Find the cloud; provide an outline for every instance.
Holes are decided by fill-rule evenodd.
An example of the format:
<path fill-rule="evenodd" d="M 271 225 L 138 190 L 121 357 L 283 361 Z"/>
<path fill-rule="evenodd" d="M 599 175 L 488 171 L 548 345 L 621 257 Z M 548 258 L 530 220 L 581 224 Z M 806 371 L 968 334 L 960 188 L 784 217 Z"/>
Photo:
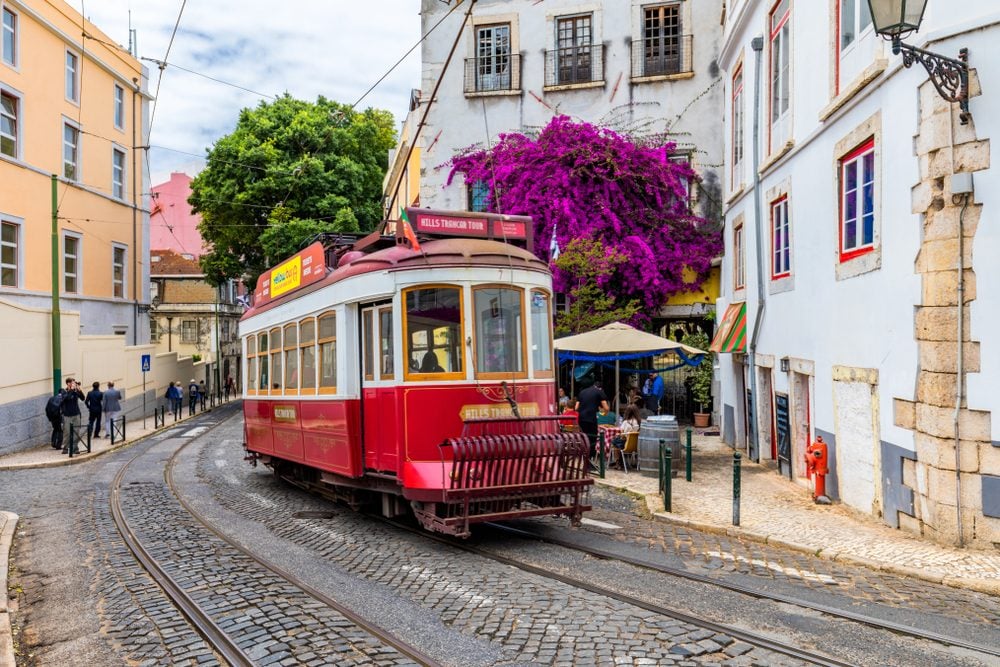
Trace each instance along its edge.
<path fill-rule="evenodd" d="M 168 62 L 272 96 L 287 92 L 301 99 L 314 99 L 319 95 L 349 104 L 354 102 L 420 38 L 419 0 L 368 0 L 360 4 L 343 0 L 294 0 L 283 4 L 258 0 L 214 0 L 187 2 Z M 255 106 L 264 98 L 168 66 L 163 72 L 150 144 L 201 155 L 219 137 L 232 131 L 242 108 Z M 132 24 L 137 30 L 138 55 L 163 60 L 182 0 L 101 0 L 84 6 L 87 18 L 116 42 L 128 43 L 128 9 L 132 7 Z M 412 54 L 358 106 L 385 108 L 401 121 L 406 114 L 410 89 L 420 86 L 420 49 Z M 154 184 L 164 181 L 172 170 L 191 170 L 192 156 L 152 148 L 149 159 Z M 160 72 L 155 63 L 142 61 L 149 69 L 149 92 L 155 91 Z M 81 0 L 74 0 L 75 9 L 81 10 Z"/>

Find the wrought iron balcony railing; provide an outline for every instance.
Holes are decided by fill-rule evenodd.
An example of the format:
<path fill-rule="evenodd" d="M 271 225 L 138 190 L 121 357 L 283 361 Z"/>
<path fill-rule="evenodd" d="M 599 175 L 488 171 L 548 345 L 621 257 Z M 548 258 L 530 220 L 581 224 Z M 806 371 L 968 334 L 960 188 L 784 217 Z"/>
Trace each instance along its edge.
<path fill-rule="evenodd" d="M 513 91 L 520 90 L 520 73 L 521 63 L 519 54 L 506 54 L 486 57 L 472 58 L 465 59 L 465 86 L 464 90 L 465 94 Z"/>
<path fill-rule="evenodd" d="M 545 86 L 554 86 L 579 84 L 603 81 L 604 77 L 604 45 L 599 45 L 570 47 L 546 51 L 545 68 Z"/>
<path fill-rule="evenodd" d="M 674 75 L 693 72 L 692 49 L 693 35 L 679 35 L 673 36 L 666 35 L 633 41 L 631 49 L 632 69 L 632 78 L 637 78 Z"/>

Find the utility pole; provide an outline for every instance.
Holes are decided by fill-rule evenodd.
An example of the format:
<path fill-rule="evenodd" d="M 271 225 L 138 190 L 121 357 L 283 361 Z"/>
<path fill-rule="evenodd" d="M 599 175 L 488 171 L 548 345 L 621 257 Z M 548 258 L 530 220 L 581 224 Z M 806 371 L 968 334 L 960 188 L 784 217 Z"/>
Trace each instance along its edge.
<path fill-rule="evenodd" d="M 57 174 L 51 174 L 51 260 L 52 266 L 51 291 L 52 295 L 51 320 L 53 380 L 53 394 L 58 393 L 61 388 L 62 379 L 61 374 L 61 318 L 59 296 L 59 244 L 58 221 L 58 178 Z"/>
<path fill-rule="evenodd" d="M 215 384 L 213 391 L 218 394 L 221 390 L 220 379 L 220 366 L 222 354 L 219 319 L 220 302 L 219 297 L 219 293 L 222 285 L 215 287 L 215 336 L 216 340 L 215 379 Z"/>

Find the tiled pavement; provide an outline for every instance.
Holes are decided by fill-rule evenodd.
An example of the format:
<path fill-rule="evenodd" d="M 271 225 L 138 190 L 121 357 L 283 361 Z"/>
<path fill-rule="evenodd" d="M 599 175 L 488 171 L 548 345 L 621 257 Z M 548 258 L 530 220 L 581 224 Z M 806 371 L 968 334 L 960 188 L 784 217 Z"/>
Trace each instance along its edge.
<path fill-rule="evenodd" d="M 813 502 L 810 491 L 766 467 L 743 459 L 741 479 L 740 527 L 733 527 L 733 451 L 716 437 L 697 434 L 693 436 L 693 482 L 685 482 L 683 468 L 672 484 L 672 512 L 665 512 L 656 477 L 630 471 L 608 470 L 605 480 L 597 480 L 598 484 L 626 490 L 644 496 L 649 509 L 656 519 L 760 541 L 817 555 L 823 558 L 855 564 L 944 584 L 1000 595 L 1000 551 L 961 549 L 935 544 L 891 528 L 842 504 L 818 505 Z"/>

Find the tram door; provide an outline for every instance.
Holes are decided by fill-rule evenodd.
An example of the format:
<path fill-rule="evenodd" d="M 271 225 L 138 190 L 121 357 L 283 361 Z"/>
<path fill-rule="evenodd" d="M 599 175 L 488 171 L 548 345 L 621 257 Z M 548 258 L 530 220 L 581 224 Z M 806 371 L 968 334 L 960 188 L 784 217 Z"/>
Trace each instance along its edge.
<path fill-rule="evenodd" d="M 400 441 L 397 416 L 395 362 L 393 316 L 391 303 L 385 302 L 362 307 L 361 312 L 362 368 L 362 406 L 365 465 L 368 469 L 387 472 L 397 472 Z"/>

